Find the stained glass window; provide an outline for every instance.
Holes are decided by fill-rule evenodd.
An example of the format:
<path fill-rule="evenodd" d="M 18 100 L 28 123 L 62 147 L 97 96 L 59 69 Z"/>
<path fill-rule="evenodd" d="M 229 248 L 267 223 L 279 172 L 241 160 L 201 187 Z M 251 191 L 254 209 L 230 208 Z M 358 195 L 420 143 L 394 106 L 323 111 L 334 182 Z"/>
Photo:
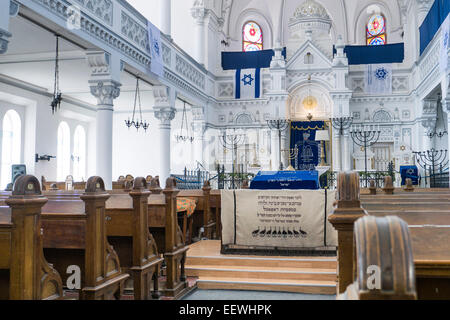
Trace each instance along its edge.
<path fill-rule="evenodd" d="M 368 23 L 366 27 L 366 45 L 384 45 L 387 43 L 386 34 L 386 21 L 383 15 L 379 14 L 375 14 L 370 18 Z"/>
<path fill-rule="evenodd" d="M 256 23 L 254 22 L 248 22 L 244 25 L 243 30 L 243 52 L 258 51 L 263 50 L 263 35 L 261 27 Z"/>

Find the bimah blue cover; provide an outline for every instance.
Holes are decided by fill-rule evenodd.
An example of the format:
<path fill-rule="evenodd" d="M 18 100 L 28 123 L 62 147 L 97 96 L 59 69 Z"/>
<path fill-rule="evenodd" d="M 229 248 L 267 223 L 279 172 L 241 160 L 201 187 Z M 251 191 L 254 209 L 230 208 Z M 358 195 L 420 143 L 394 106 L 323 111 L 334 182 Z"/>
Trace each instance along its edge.
<path fill-rule="evenodd" d="M 267 172 L 259 172 L 251 182 L 250 189 L 257 190 L 280 190 L 284 189 L 295 190 L 305 189 L 310 190 L 316 190 L 320 188 L 319 181 L 319 175 L 318 171 L 269 171 Z"/>

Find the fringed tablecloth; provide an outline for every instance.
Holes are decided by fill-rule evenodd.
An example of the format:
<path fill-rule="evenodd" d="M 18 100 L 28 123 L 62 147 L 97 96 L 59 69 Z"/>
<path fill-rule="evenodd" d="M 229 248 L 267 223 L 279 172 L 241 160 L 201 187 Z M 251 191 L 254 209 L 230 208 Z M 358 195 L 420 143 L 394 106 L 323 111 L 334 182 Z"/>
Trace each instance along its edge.
<path fill-rule="evenodd" d="M 177 212 L 179 213 L 187 211 L 187 217 L 190 217 L 194 212 L 196 207 L 197 201 L 193 199 L 185 198 L 177 198 Z"/>

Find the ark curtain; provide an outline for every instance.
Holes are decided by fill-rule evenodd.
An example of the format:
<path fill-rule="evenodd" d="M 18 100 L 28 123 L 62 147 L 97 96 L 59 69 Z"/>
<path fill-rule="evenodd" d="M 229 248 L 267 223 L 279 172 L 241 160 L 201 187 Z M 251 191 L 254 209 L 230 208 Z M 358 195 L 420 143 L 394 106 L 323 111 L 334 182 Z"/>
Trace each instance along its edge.
<path fill-rule="evenodd" d="M 291 122 L 290 149 L 295 149 L 296 145 L 298 148 L 298 159 L 291 159 L 291 166 L 298 170 L 315 170 L 320 161 L 320 142 L 315 142 L 316 132 L 318 130 L 322 130 L 326 127 L 324 121 L 307 121 L 303 122 Z"/>

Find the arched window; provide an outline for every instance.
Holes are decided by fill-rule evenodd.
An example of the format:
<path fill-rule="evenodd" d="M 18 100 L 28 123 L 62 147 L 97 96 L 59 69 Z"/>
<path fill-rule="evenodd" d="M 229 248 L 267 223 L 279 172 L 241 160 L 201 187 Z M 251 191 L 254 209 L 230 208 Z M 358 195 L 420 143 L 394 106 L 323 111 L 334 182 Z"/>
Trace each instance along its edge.
<path fill-rule="evenodd" d="M 73 161 L 73 174 L 75 181 L 85 181 L 86 165 L 86 136 L 84 128 L 81 126 L 77 126 L 74 135 L 74 147 L 72 159 Z"/>
<path fill-rule="evenodd" d="M 70 162 L 71 158 L 70 151 L 70 130 L 68 124 L 65 122 L 61 122 L 58 128 L 57 141 L 57 181 L 65 181 L 66 177 L 70 174 Z"/>
<path fill-rule="evenodd" d="M 1 171 L 1 189 L 5 189 L 10 182 L 11 184 L 12 174 L 12 164 L 20 164 L 21 160 L 21 120 L 19 114 L 13 110 L 9 110 L 5 115 L 3 121 L 2 144 Z"/>
<path fill-rule="evenodd" d="M 243 52 L 258 51 L 263 50 L 263 35 L 261 27 L 255 22 L 250 21 L 245 24 L 243 28 Z"/>
<path fill-rule="evenodd" d="M 380 14 L 376 14 L 371 16 L 366 26 L 366 45 L 384 45 L 387 43 L 386 28 L 386 20 L 384 16 Z"/>

